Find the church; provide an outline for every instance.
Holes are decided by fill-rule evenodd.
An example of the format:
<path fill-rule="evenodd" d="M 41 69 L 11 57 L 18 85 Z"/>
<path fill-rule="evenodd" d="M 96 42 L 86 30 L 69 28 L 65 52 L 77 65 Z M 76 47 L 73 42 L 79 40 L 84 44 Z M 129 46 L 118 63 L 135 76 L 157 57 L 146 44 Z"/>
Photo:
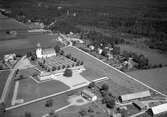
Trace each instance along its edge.
<path fill-rule="evenodd" d="M 55 52 L 54 48 L 52 48 L 42 49 L 40 43 L 37 44 L 36 54 L 37 58 L 41 58 L 39 59 L 44 58 L 46 58 L 54 56 L 56 56 L 56 52 Z"/>

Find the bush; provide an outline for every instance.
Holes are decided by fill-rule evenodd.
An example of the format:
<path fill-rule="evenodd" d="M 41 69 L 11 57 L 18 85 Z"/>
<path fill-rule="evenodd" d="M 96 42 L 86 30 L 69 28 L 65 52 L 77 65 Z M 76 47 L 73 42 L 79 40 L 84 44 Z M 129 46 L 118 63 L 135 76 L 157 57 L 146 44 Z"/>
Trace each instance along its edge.
<path fill-rule="evenodd" d="M 53 101 L 54 100 L 51 99 L 47 100 L 45 106 L 48 107 L 52 107 L 53 105 Z"/>
<path fill-rule="evenodd" d="M 79 111 L 79 114 L 82 116 L 86 116 L 87 115 L 87 111 L 84 109 L 83 109 Z"/>
<path fill-rule="evenodd" d="M 72 75 L 72 70 L 71 69 L 67 69 L 65 70 L 63 75 L 67 77 L 71 77 Z"/>

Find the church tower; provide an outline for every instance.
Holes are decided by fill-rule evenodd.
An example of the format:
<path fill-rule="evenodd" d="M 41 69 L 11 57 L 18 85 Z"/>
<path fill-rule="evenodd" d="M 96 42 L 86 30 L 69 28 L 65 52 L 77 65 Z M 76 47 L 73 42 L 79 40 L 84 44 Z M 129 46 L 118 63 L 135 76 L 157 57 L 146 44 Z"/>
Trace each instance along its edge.
<path fill-rule="evenodd" d="M 42 58 L 42 49 L 40 43 L 37 43 L 37 45 L 36 54 L 37 58 Z"/>

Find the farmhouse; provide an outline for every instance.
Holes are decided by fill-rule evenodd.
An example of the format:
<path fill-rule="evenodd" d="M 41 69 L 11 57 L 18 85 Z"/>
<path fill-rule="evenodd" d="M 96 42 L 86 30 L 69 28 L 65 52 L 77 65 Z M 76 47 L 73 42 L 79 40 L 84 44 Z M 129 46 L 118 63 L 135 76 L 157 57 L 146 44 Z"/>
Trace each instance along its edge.
<path fill-rule="evenodd" d="M 155 106 L 149 109 L 148 112 L 153 116 L 166 112 L 167 112 L 167 103 L 163 104 L 160 105 L 156 106 Z"/>
<path fill-rule="evenodd" d="M 152 96 L 151 95 L 149 90 L 146 91 L 144 91 L 135 93 L 127 94 L 119 96 L 120 101 L 124 102 L 122 101 L 128 101 L 141 98 Z"/>
<path fill-rule="evenodd" d="M 37 47 L 38 47 L 36 51 L 36 54 L 37 58 L 46 58 L 54 56 L 56 56 L 56 52 L 55 52 L 54 48 L 50 48 L 44 49 L 41 48 L 39 43 L 38 42 Z"/>
<path fill-rule="evenodd" d="M 15 53 L 11 54 L 4 55 L 4 61 L 6 62 L 11 60 L 15 60 L 13 59 L 17 56 L 16 55 Z"/>
<path fill-rule="evenodd" d="M 85 89 L 81 91 L 81 96 L 85 98 L 90 101 L 94 101 L 97 100 L 97 96 L 89 90 Z"/>

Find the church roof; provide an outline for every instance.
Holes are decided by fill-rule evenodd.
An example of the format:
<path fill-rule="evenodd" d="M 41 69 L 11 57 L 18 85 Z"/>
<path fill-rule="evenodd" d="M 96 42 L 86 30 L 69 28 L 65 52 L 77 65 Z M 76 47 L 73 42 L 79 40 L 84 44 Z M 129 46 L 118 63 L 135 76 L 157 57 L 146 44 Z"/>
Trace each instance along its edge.
<path fill-rule="evenodd" d="M 43 49 L 42 52 L 43 55 L 54 54 L 55 52 L 54 48 L 46 48 L 48 49 Z"/>

